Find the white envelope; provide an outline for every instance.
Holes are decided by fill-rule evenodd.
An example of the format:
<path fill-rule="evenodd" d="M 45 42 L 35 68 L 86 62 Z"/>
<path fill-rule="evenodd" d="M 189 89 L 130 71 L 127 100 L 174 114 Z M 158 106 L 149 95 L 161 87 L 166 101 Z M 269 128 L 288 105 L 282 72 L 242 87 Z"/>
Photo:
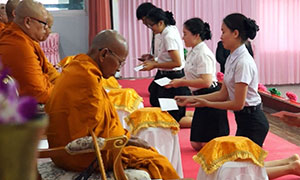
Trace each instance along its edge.
<path fill-rule="evenodd" d="M 163 86 L 168 85 L 171 81 L 172 80 L 166 77 L 164 77 L 159 79 L 154 80 L 154 82 L 161 86 Z"/>
<path fill-rule="evenodd" d="M 138 72 L 139 71 L 145 67 L 142 65 L 138 66 L 133 69 Z"/>
<path fill-rule="evenodd" d="M 160 105 L 162 111 L 166 111 L 177 110 L 179 109 L 175 99 L 169 98 L 158 98 Z"/>

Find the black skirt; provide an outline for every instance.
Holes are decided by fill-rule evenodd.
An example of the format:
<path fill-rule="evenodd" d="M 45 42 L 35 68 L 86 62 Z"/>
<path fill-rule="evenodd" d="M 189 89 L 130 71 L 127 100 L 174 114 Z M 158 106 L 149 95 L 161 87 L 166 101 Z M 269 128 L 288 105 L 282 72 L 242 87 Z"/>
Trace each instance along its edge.
<path fill-rule="evenodd" d="M 190 91 L 188 87 L 170 88 L 166 88 L 159 85 L 153 81 L 152 81 L 148 88 L 148 90 L 150 94 L 150 104 L 154 107 L 160 107 L 159 103 L 158 98 L 174 98 L 175 96 L 190 95 Z M 170 79 L 180 78 L 184 77 L 184 73 L 183 70 L 175 71 L 162 71 L 158 70 L 154 80 L 159 79 L 164 77 L 168 77 Z M 168 111 L 174 118 L 177 122 L 179 122 L 181 118 L 185 116 L 186 108 L 184 107 L 179 106 L 179 110 L 169 111 Z"/>
<path fill-rule="evenodd" d="M 190 141 L 197 142 L 207 142 L 217 137 L 230 135 L 229 134 L 229 127 L 227 115 L 227 110 L 224 110 L 206 107 L 196 107 L 195 110 L 192 122 L 190 138 Z M 207 94 L 220 90 L 220 86 L 219 86 L 214 87 L 212 86 L 209 88 L 202 89 L 200 90 L 192 93 L 195 95 Z"/>
<path fill-rule="evenodd" d="M 244 109 L 240 111 L 236 111 L 234 112 L 237 125 L 236 137 L 237 136 L 242 136 L 247 137 L 260 146 L 262 146 L 269 130 L 269 125 L 268 121 L 263 112 L 261 109 L 261 105 L 256 106 L 244 107 Z"/>

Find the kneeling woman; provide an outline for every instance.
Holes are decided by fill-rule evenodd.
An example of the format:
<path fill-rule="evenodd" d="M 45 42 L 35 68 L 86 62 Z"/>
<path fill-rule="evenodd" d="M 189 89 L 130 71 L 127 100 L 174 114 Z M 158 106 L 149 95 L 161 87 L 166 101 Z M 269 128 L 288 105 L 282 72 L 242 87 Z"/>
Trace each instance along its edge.
<path fill-rule="evenodd" d="M 186 21 L 183 28 L 183 37 L 186 47 L 192 47 L 191 51 L 188 53 L 184 70 L 186 76 L 180 79 L 175 79 L 167 86 L 178 88 L 176 87 L 188 86 L 192 92 L 193 95 L 199 95 L 208 94 L 220 90 L 220 86 L 218 86 L 216 76 L 216 60 L 213 53 L 207 46 L 204 41 L 211 39 L 211 31 L 208 23 L 204 23 L 200 18 L 193 18 Z M 229 135 L 229 129 L 227 115 L 227 111 L 208 107 L 196 107 L 192 121 L 190 140 L 193 148 L 198 151 L 209 141 L 216 137 Z"/>
<path fill-rule="evenodd" d="M 158 48 L 158 57 L 157 61 L 152 60 L 148 60 L 144 62 L 144 67 L 143 71 L 149 71 L 155 68 L 159 69 L 154 79 L 159 79 L 164 77 L 168 77 L 169 79 L 180 78 L 184 76 L 183 70 L 185 63 L 184 58 L 184 54 L 183 43 L 179 32 L 175 24 L 176 23 L 171 12 L 167 11 L 166 12 L 159 8 L 153 8 L 146 17 L 146 23 L 149 28 L 151 28 L 154 34 L 160 34 L 161 41 Z M 150 101 L 151 105 L 155 107 L 159 107 L 158 98 L 173 98 L 177 95 L 186 95 L 190 94 L 189 89 L 186 87 L 172 88 L 168 89 L 160 86 L 154 82 L 149 85 Z M 179 110 L 169 111 L 170 114 L 180 123 L 181 118 L 185 116 L 185 107 L 179 107 Z"/>
<path fill-rule="evenodd" d="M 256 24 L 254 20 L 250 19 L 239 13 L 233 13 L 224 18 L 222 26 L 222 34 L 221 39 L 225 49 L 230 50 L 230 54 L 226 60 L 225 69 L 224 82 L 220 91 L 205 95 L 201 95 L 197 97 L 175 97 L 178 104 L 183 105 L 190 104 L 199 107 L 209 107 L 222 109 L 233 110 L 235 115 L 237 126 L 236 136 L 243 136 L 247 137 L 259 145 L 262 146 L 269 129 L 269 124 L 261 108 L 261 98 L 258 92 L 258 71 L 254 59 L 249 53 L 244 43 L 245 43 L 248 38 L 254 39 L 259 28 Z"/>

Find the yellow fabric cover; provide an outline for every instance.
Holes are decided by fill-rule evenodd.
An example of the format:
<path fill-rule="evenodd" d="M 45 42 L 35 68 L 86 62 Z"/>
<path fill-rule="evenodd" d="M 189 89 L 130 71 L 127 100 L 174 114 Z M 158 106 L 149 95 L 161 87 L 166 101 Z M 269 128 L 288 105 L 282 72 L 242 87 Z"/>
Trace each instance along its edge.
<path fill-rule="evenodd" d="M 47 135 L 50 148 L 63 146 L 75 139 L 89 135 L 88 129 L 93 129 L 96 136 L 105 138 L 118 136 L 126 134 L 129 138 L 130 135 L 122 126 L 115 109 L 102 85 L 102 74 L 95 61 L 85 54 L 79 54 L 71 61 L 61 74 L 60 78 L 58 78 L 49 101 L 47 103 L 45 109 L 49 116 L 50 122 L 47 131 Z M 144 169 L 150 174 L 151 178 L 158 179 L 175 179 L 179 178 L 175 170 L 167 158 L 159 154 L 154 149 L 146 149 L 134 146 L 125 146 L 121 154 L 122 162 L 124 167 L 139 169 Z M 81 171 L 87 168 L 92 161 L 96 158 L 95 153 L 89 153 L 77 155 L 70 155 L 66 152 L 62 152 L 51 159 L 57 166 L 68 170 Z M 112 168 L 112 163 L 109 151 L 101 153 L 105 167 L 108 169 Z"/>
<path fill-rule="evenodd" d="M 130 88 L 123 88 L 121 89 L 111 89 L 108 93 L 110 99 L 116 109 L 127 111 L 127 112 L 131 113 L 136 110 L 137 110 L 139 105 L 143 100 L 137 93 L 134 89 Z"/>
<path fill-rule="evenodd" d="M 207 143 L 197 154 L 198 155 L 193 156 L 194 161 L 200 164 L 202 168 L 207 174 L 211 174 L 224 164 L 225 162 L 230 161 L 250 161 L 259 166 L 262 167 L 264 166 L 264 160 L 268 153 L 259 146 L 248 138 L 239 136 L 224 136 L 222 137 L 215 138 Z"/>
<path fill-rule="evenodd" d="M 109 90 L 114 89 L 120 89 L 121 87 L 121 86 L 118 82 L 116 78 L 113 76 L 111 76 L 111 77 L 107 79 L 103 78 L 103 86 L 104 88 Z"/>
<path fill-rule="evenodd" d="M 129 126 L 133 135 L 136 135 L 142 128 L 153 127 L 171 128 L 173 134 L 177 134 L 180 128 L 178 123 L 169 113 L 165 111 L 160 111 L 162 110 L 158 107 L 146 107 L 148 108 L 143 108 L 136 110 L 127 117 L 126 116 L 125 120 Z"/>
<path fill-rule="evenodd" d="M 59 75 L 54 68 L 48 61 L 38 43 L 30 38 L 18 25 L 13 22 L 5 28 L 0 34 L 0 55 L 2 59 L 3 66 L 9 69 L 11 76 L 17 80 L 19 87 L 18 91 L 19 91 L 20 96 L 31 96 L 35 98 L 39 103 L 46 103 L 52 91 L 53 87 L 52 83 Z"/>

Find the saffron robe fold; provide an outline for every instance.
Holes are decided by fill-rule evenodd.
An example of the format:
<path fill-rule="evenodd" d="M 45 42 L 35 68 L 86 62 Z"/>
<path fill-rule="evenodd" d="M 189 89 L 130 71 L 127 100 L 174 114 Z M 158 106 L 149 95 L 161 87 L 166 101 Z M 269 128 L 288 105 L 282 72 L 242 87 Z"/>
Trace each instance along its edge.
<path fill-rule="evenodd" d="M 18 91 L 21 96 L 31 96 L 35 98 L 40 103 L 46 103 L 52 91 L 53 85 L 50 81 L 54 82 L 54 80 L 60 75 L 56 71 L 54 67 L 50 64 L 45 56 L 38 43 L 30 38 L 17 24 L 11 23 L 1 32 L 0 37 L 0 54 L 4 67 L 8 68 L 11 76 L 17 80 L 19 86 Z"/>
<path fill-rule="evenodd" d="M 57 80 L 50 99 L 46 105 L 46 111 L 49 115 L 50 121 L 47 133 L 48 141 L 50 147 L 64 146 L 69 142 L 77 138 L 90 135 L 88 131 L 91 127 L 97 136 L 106 138 L 118 136 L 126 134 L 130 136 L 122 126 L 115 109 L 110 100 L 108 95 L 103 87 L 102 74 L 97 65 L 89 56 L 83 54 L 79 54 L 65 67 L 59 79 Z M 146 170 L 150 174 L 151 178 L 174 179 L 180 178 L 167 158 L 159 154 L 155 151 L 133 146 L 126 146 L 122 152 L 122 158 L 123 166 L 127 168 L 133 168 Z M 60 167 L 69 170 L 81 171 L 87 167 L 96 157 L 94 153 L 75 155 L 70 155 L 63 153 L 52 159 L 55 164 Z M 112 163 L 109 159 L 109 152 L 102 153 L 102 156 L 106 168 L 112 168 Z"/>
<path fill-rule="evenodd" d="M 0 23 L 0 33 L 4 28 L 5 30 L 6 24 L 2 22 L 1 22 Z"/>

